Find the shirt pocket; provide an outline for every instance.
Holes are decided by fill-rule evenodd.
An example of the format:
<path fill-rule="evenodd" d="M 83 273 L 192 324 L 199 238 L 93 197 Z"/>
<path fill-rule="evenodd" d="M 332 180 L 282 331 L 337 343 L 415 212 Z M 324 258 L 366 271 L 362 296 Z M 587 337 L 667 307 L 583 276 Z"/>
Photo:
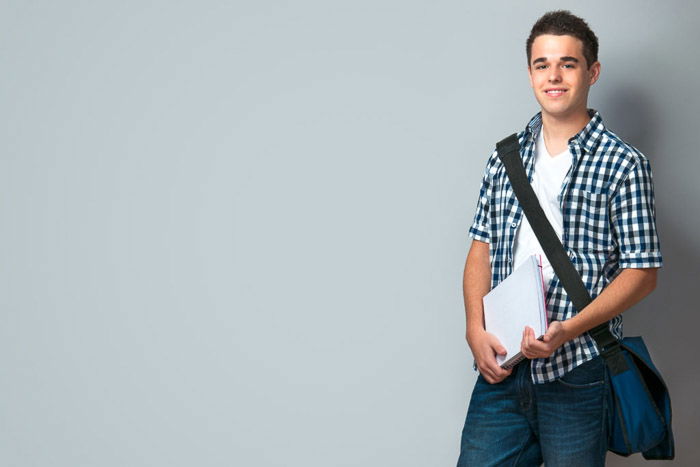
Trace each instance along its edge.
<path fill-rule="evenodd" d="M 582 189 L 570 189 L 567 198 L 568 202 L 565 211 L 567 227 L 567 243 L 571 248 L 581 251 L 589 251 L 602 252 L 611 250 L 613 247 L 608 206 L 609 196 L 607 192 L 595 192 Z"/>

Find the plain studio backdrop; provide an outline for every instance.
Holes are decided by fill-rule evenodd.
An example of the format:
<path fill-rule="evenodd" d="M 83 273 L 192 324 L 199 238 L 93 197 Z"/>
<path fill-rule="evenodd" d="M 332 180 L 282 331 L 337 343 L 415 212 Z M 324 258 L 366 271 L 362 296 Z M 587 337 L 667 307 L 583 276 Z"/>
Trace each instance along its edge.
<path fill-rule="evenodd" d="M 700 68 L 698 6 L 690 2 L 556 2 L 374 1 L 159 1 L 5 1 L 0 4 L 0 214 L 0 466 L 442 467 L 455 465 L 468 400 L 476 376 L 466 342 L 461 278 L 481 175 L 497 139 L 522 128 L 538 108 L 527 81 L 524 42 L 534 21 L 549 9 L 568 8 L 588 21 L 601 41 L 602 79 L 591 89 L 590 106 L 599 110 L 608 126 L 649 156 L 654 171 L 658 224 L 665 261 L 657 290 L 643 304 L 625 313 L 627 335 L 643 334 L 668 382 L 673 399 L 678 466 L 700 463 L 698 416 L 697 316 L 699 163 L 697 150 Z M 610 456 L 610 466 L 643 465 L 640 455 L 625 459 Z"/>

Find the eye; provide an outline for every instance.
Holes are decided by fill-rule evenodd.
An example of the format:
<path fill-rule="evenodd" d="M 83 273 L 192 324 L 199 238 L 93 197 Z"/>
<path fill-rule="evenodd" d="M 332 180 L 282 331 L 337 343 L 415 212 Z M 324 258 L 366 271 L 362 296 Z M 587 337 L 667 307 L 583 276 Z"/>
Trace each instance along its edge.
<path fill-rule="evenodd" d="M 563 66 L 564 68 L 568 68 L 572 69 L 576 67 L 572 64 L 564 64 Z"/>
<path fill-rule="evenodd" d="M 544 69 L 548 66 L 546 65 L 544 65 L 540 64 L 542 65 L 538 65 L 534 68 L 538 70 L 542 69 Z"/>

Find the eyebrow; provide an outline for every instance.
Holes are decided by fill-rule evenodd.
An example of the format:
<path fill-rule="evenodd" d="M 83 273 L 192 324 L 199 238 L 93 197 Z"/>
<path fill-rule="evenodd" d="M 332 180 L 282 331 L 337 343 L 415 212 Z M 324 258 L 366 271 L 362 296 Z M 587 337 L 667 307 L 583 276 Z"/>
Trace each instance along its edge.
<path fill-rule="evenodd" d="M 560 58 L 560 61 L 565 62 L 572 62 L 579 63 L 579 61 L 577 58 L 570 56 L 564 56 Z M 548 61 L 545 57 L 541 57 L 536 59 L 532 62 L 533 65 L 539 63 Z"/>

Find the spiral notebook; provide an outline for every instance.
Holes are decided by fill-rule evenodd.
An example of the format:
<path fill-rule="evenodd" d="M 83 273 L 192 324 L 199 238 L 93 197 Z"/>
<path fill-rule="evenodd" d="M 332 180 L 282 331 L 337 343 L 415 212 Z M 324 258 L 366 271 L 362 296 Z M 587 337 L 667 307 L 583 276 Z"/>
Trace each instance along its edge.
<path fill-rule="evenodd" d="M 542 273 L 541 258 L 537 255 L 532 255 L 521 265 L 487 294 L 483 298 L 485 326 L 486 331 L 496 336 L 508 352 L 505 356 L 496 355 L 497 361 L 502 368 L 509 369 L 525 358 L 520 351 L 523 329 L 527 326 L 531 327 L 539 340 L 544 335 L 548 326 L 546 308 L 544 281 Z"/>

